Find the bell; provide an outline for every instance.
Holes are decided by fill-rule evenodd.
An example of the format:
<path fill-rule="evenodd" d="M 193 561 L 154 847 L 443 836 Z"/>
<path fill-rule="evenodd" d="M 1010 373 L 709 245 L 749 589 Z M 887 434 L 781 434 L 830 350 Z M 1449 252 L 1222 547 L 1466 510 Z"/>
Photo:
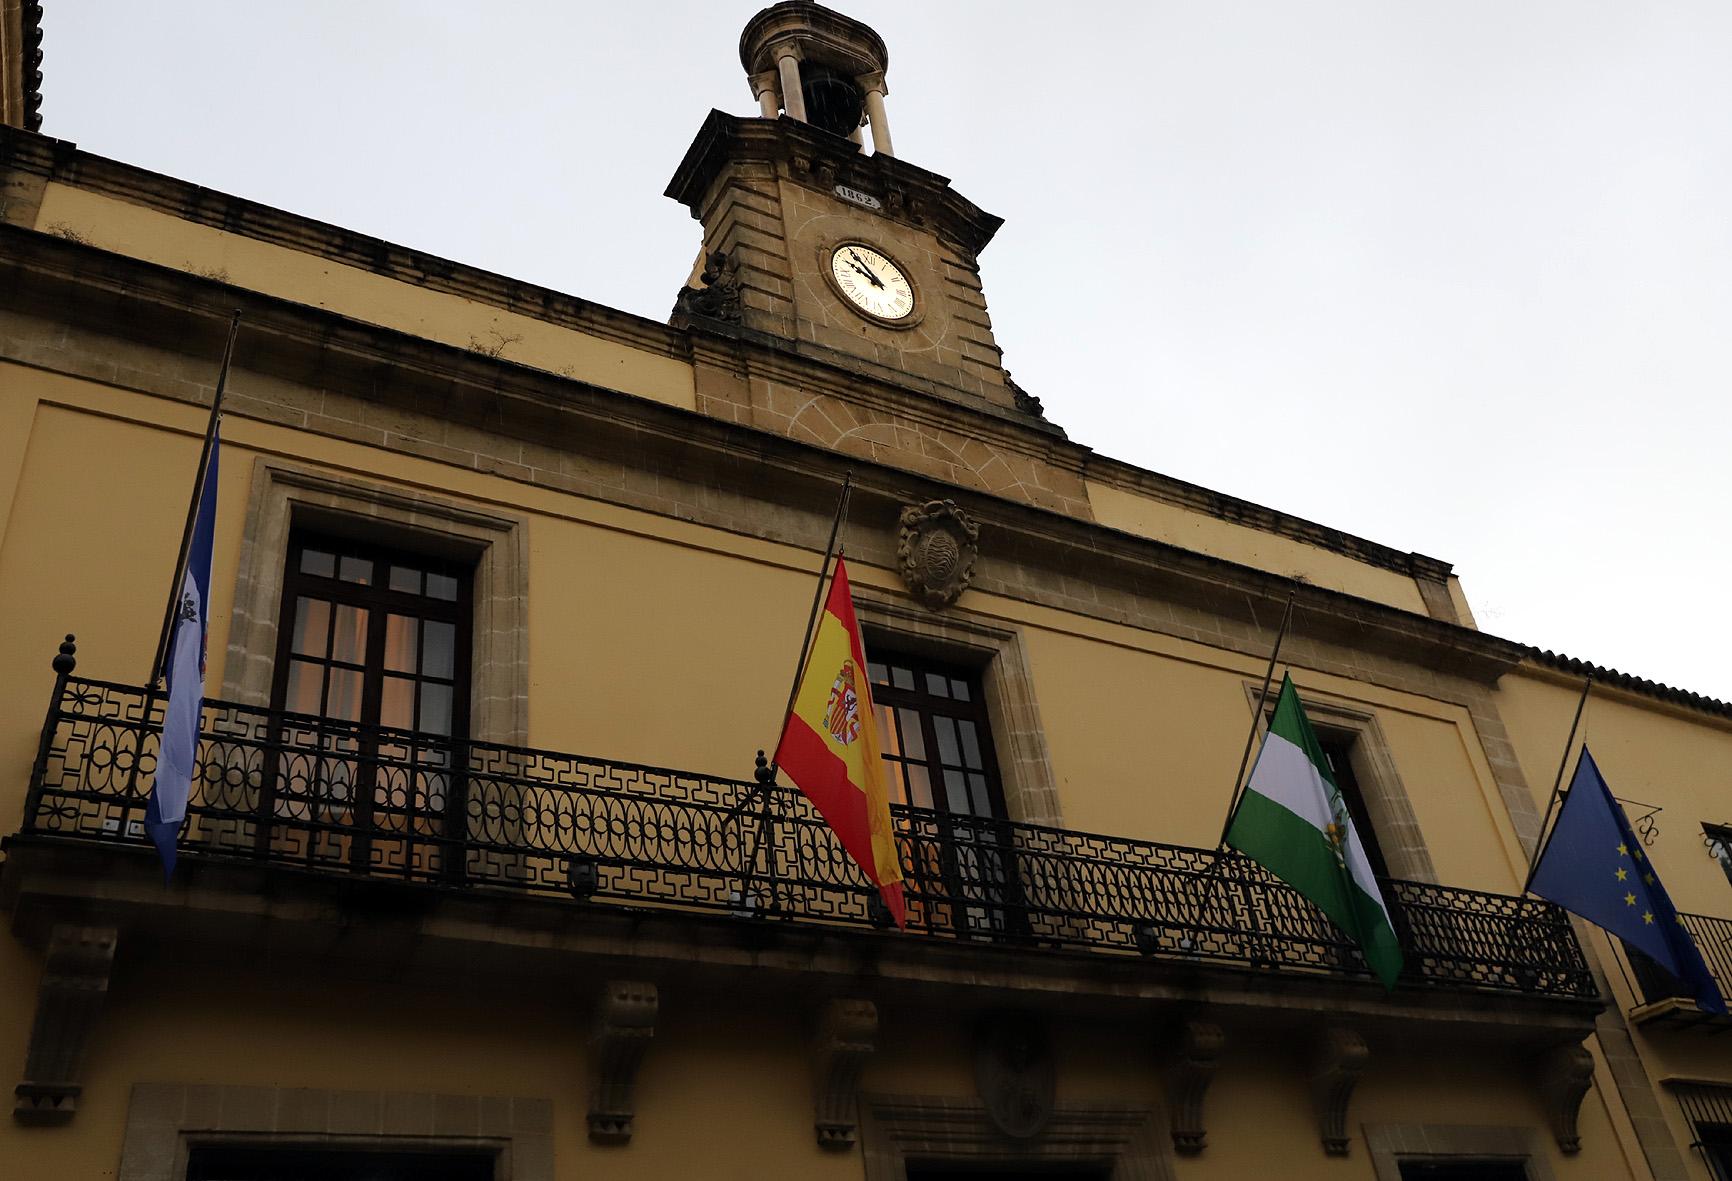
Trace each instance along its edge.
<path fill-rule="evenodd" d="M 811 62 L 802 69 L 802 89 L 807 123 L 838 136 L 847 137 L 860 125 L 864 109 L 864 94 L 853 79 L 829 67 Z"/>

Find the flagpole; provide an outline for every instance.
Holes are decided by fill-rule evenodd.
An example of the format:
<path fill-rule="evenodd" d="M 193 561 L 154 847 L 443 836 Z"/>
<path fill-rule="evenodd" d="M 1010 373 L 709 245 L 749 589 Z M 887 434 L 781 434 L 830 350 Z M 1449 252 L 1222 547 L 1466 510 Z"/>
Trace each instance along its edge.
<path fill-rule="evenodd" d="M 1561 757 L 1548 805 L 1542 820 L 1541 830 L 1520 894 L 1525 895 L 1529 890 L 1546 846 L 1549 842 L 1550 836 L 1547 830 L 1559 801 L 1563 778 L 1567 767 L 1570 750 L 1573 745 L 1593 684 L 1593 674 L 1590 669 L 1586 677 Z"/>
<path fill-rule="evenodd" d="M 1229 809 L 1216 849 L 1223 847 L 1242 793 L 1245 773 L 1263 715 L 1268 691 L 1284 639 L 1290 623 L 1298 587 L 1296 583 L 1290 592 L 1278 632 L 1258 695 L 1256 707 L 1236 775 Z"/>
<path fill-rule="evenodd" d="M 785 727 L 794 707 L 818 615 L 822 606 L 824 587 L 829 575 L 830 568 L 841 526 L 846 516 L 852 490 L 851 471 L 846 472 L 825 549 L 824 556 L 800 650 L 778 737 Z M 730 819 L 746 808 L 758 794 L 768 791 L 775 778 L 776 766 L 772 762 L 768 768 L 768 775 L 760 775 L 758 785 L 727 813 Z M 758 754 L 761 759 L 766 752 L 759 750 Z"/>
<path fill-rule="evenodd" d="M 146 686 L 153 689 L 166 674 L 165 665 L 177 610 L 180 600 L 191 541 L 213 445 L 221 414 L 221 407 L 242 313 L 237 309 L 232 315 L 197 467 L 156 651 Z"/>
<path fill-rule="evenodd" d="M 1196 924 L 1200 927 L 1212 900 L 1218 880 L 1228 833 L 1242 793 L 1244 776 L 1259 727 L 1262 723 L 1267 694 L 1283 643 L 1290 624 L 1299 585 L 1296 580 L 1290 590 L 1278 631 L 1258 694 L 1256 706 L 1235 778 L 1230 804 L 1208 873 L 1207 886 L 1196 917 Z"/>

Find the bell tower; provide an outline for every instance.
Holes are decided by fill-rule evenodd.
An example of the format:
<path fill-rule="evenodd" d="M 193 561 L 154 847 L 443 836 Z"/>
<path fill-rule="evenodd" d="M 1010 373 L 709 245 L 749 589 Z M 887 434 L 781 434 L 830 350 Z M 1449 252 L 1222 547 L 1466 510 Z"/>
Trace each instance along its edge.
<path fill-rule="evenodd" d="M 886 109 L 888 51 L 876 31 L 810 0 L 790 0 L 759 11 L 743 30 L 738 53 L 757 107 L 756 118 L 711 111 L 665 192 L 688 207 L 703 227 L 703 246 L 689 284 L 676 301 L 675 324 L 743 329 L 769 338 L 777 347 L 953 403 L 1018 411 L 1019 401 L 1006 379 L 980 285 L 977 258 L 1002 223 L 951 189 L 948 179 L 895 156 Z"/>

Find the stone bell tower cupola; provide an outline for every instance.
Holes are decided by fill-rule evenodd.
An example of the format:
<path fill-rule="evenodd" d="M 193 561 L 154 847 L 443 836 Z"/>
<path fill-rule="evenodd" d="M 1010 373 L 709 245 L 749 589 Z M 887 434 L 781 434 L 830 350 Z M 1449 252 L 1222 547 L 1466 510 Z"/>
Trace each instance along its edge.
<path fill-rule="evenodd" d="M 872 28 L 809 0 L 791 0 L 762 10 L 745 26 L 738 52 L 758 107 L 749 117 L 712 110 L 666 190 L 703 225 L 703 243 L 690 278 L 676 300 L 673 322 L 699 336 L 721 333 L 751 336 L 777 354 L 797 354 L 837 372 L 872 378 L 872 389 L 1025 415 L 1030 402 L 1007 383 L 982 291 L 977 258 L 1002 223 L 955 191 L 947 179 L 894 155 L 885 105 L 888 49 Z M 769 409 L 716 405 L 715 412 L 775 425 Z"/>
<path fill-rule="evenodd" d="M 815 4 L 796 0 L 763 10 L 748 23 L 740 39 L 739 56 L 764 119 L 774 119 L 781 113 L 861 145 L 863 120 L 870 128 L 874 153 L 893 154 L 885 106 L 888 53 L 882 40 L 870 27 Z"/>

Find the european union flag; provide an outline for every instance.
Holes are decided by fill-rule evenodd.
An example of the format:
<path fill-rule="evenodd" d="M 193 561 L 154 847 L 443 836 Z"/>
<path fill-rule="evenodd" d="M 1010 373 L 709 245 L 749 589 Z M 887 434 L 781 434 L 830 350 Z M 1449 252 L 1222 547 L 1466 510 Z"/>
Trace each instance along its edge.
<path fill-rule="evenodd" d="M 1532 877 L 1531 891 L 1575 913 L 1644 952 L 1687 987 L 1703 1010 L 1725 1014 L 1726 1005 L 1698 950 L 1590 754 L 1584 746 L 1567 795 Z"/>

